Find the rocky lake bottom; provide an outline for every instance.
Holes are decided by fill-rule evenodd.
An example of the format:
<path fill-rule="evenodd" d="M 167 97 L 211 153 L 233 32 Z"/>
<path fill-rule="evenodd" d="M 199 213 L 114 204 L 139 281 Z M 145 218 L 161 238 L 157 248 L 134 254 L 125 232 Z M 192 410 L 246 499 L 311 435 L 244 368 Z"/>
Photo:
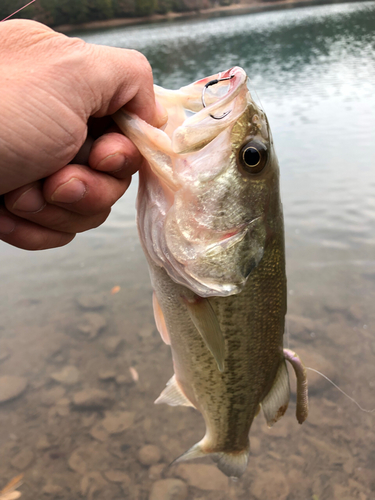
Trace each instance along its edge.
<path fill-rule="evenodd" d="M 174 465 L 168 465 L 203 436 L 204 424 L 201 415 L 193 409 L 152 404 L 172 374 L 171 351 L 162 341 L 154 325 L 151 303 L 151 286 L 135 230 L 127 230 L 126 246 L 122 238 L 100 239 L 94 245 L 86 238 L 79 239 L 69 248 L 36 255 L 18 254 L 16 279 L 9 255 L 3 256 L 3 284 L 0 300 L 0 489 L 18 474 L 23 473 L 22 500 L 48 499 L 155 500 L 373 500 L 375 493 L 374 465 L 375 461 L 374 413 L 364 413 L 323 378 L 309 370 L 310 415 L 301 427 L 295 419 L 294 377 L 291 373 L 293 393 L 287 414 L 270 430 L 261 415 L 255 419 L 250 433 L 251 451 L 248 469 L 238 482 L 229 481 L 209 459 Z M 285 345 L 297 351 L 307 366 L 320 370 L 364 406 L 374 407 L 375 341 L 369 325 L 374 324 L 373 298 L 375 291 L 375 274 L 367 271 L 366 280 L 356 266 L 344 274 L 338 265 L 316 270 L 295 259 L 301 250 L 290 241 L 288 252 L 289 304 Z M 35 280 L 22 279 L 31 271 Z"/>

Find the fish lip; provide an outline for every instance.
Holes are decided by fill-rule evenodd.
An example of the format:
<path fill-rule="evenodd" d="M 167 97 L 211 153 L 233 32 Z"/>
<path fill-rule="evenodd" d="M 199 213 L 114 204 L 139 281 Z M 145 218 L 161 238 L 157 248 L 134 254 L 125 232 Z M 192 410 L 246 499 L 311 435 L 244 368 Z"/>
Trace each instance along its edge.
<path fill-rule="evenodd" d="M 210 109 L 214 107 L 219 107 L 223 102 L 228 101 L 228 104 L 237 94 L 240 88 L 245 84 L 247 80 L 247 76 L 245 72 L 241 67 L 236 66 L 229 69 L 197 81 L 194 85 L 202 85 L 202 93 L 205 85 L 209 82 L 216 79 L 218 80 L 231 77 L 231 79 L 226 81 L 229 86 L 228 91 L 224 95 L 220 97 L 214 102 L 208 105 L 198 112 L 197 115 L 210 113 Z"/>

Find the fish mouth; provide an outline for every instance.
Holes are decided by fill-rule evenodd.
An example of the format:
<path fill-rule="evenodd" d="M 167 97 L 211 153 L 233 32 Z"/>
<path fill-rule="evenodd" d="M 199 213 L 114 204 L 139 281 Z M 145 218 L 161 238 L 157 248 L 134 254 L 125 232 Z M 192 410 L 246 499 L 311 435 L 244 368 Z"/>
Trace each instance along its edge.
<path fill-rule="evenodd" d="M 239 67 L 234 67 L 232 68 L 197 81 L 192 85 L 199 87 L 201 90 L 200 102 L 201 100 L 201 109 L 198 113 L 202 119 L 208 114 L 212 118 L 218 120 L 222 119 L 229 115 L 231 109 L 227 110 L 220 116 L 219 110 L 224 106 L 229 105 L 243 87 L 247 80 L 247 76 L 243 69 Z"/>
<path fill-rule="evenodd" d="M 233 125 L 243 113 L 247 106 L 247 76 L 243 69 L 238 67 L 233 68 L 199 80 L 187 87 L 180 89 L 180 103 L 185 112 L 183 119 L 173 127 L 165 130 L 171 139 L 171 146 L 174 154 L 187 154 L 201 149 L 219 135 L 221 131 Z M 186 117 L 186 111 L 195 113 L 191 116 Z M 185 93 L 190 93 L 188 98 Z M 158 90 L 155 94 L 158 98 Z"/>

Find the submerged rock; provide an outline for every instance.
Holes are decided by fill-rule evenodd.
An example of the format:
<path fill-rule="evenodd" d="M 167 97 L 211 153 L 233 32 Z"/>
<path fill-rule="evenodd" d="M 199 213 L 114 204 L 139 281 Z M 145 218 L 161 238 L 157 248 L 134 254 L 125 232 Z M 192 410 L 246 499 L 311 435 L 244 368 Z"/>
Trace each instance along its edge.
<path fill-rule="evenodd" d="M 158 447 L 154 445 L 144 445 L 138 452 L 138 459 L 141 464 L 147 466 L 153 465 L 159 462 L 161 458 L 161 453 Z"/>
<path fill-rule="evenodd" d="M 104 428 L 109 434 L 117 434 L 122 432 L 132 426 L 135 416 L 135 412 L 117 411 L 115 412 L 106 412 L 106 417 L 102 420 L 101 424 Z"/>
<path fill-rule="evenodd" d="M 253 496 L 258 500 L 263 500 L 273 498 L 280 500 L 286 500 L 290 492 L 288 482 L 286 477 L 282 471 L 276 468 L 271 471 L 264 471 L 256 476 L 252 484 L 251 491 Z"/>
<path fill-rule="evenodd" d="M 54 499 L 57 498 L 63 497 L 65 492 L 64 489 L 60 486 L 52 483 L 48 483 L 43 487 L 42 492 L 44 495 L 53 497 Z"/>
<path fill-rule="evenodd" d="M 131 484 L 131 480 L 129 476 L 124 472 L 120 470 L 109 470 L 105 472 L 104 471 L 104 475 L 107 480 L 111 482 L 117 483 L 121 483 L 124 485 L 128 486 Z"/>
<path fill-rule="evenodd" d="M 106 339 L 103 344 L 104 349 L 108 355 L 115 355 L 123 342 L 123 338 L 120 336 L 113 336 Z"/>
<path fill-rule="evenodd" d="M 74 385 L 78 382 L 80 377 L 80 373 L 78 369 L 74 366 L 68 365 L 63 368 L 60 372 L 56 372 L 52 374 L 51 373 L 51 378 L 55 381 L 64 385 L 71 386 L 69 385 Z"/>
<path fill-rule="evenodd" d="M 83 336 L 90 340 L 94 339 L 106 328 L 107 322 L 105 318 L 101 315 L 97 313 L 85 313 L 82 317 L 82 319 L 77 327 L 78 332 Z"/>
<path fill-rule="evenodd" d="M 110 394 L 105 391 L 98 389 L 86 389 L 75 394 L 73 398 L 73 404 L 75 409 L 80 410 L 100 410 L 108 408 L 113 404 L 114 400 Z"/>
<path fill-rule="evenodd" d="M 162 480 L 156 481 L 153 485 L 150 493 L 149 500 L 185 500 L 188 495 L 188 488 L 187 484 L 183 481 L 178 479 L 164 479 Z"/>
<path fill-rule="evenodd" d="M 34 459 L 34 455 L 31 449 L 29 448 L 23 448 L 11 461 L 11 465 L 17 469 L 20 470 L 25 470 L 31 463 Z"/>
<path fill-rule="evenodd" d="M 28 383 L 27 379 L 23 377 L 11 376 L 2 376 L 0 379 L 0 403 L 3 403 L 9 401 L 18 397 L 26 390 Z"/>
<path fill-rule="evenodd" d="M 76 302 L 79 307 L 84 310 L 92 310 L 92 311 L 104 309 L 106 305 L 106 297 L 102 294 L 89 294 L 87 295 L 81 295 L 83 296 L 77 298 Z"/>
<path fill-rule="evenodd" d="M 213 465 L 197 464 L 179 464 L 176 469 L 176 474 L 187 481 L 192 486 L 205 490 L 212 490 L 221 491 L 226 489 L 228 485 L 228 478 Z"/>

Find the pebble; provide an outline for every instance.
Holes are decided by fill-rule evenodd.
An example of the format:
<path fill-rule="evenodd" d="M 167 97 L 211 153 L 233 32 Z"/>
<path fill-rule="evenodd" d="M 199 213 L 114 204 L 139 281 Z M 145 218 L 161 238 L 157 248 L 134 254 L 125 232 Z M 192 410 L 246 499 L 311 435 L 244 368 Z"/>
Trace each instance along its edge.
<path fill-rule="evenodd" d="M 186 480 L 190 485 L 203 490 L 212 490 L 219 491 L 226 490 L 228 483 L 228 478 L 213 465 L 197 464 L 179 464 L 176 469 L 176 475 Z"/>
<path fill-rule="evenodd" d="M 23 377 L 13 376 L 2 376 L 0 379 L 0 403 L 3 403 L 9 401 L 18 397 L 26 390 L 28 383 L 27 379 Z"/>
<path fill-rule="evenodd" d="M 82 318 L 77 327 L 78 332 L 86 338 L 90 340 L 94 339 L 106 328 L 107 324 L 105 317 L 97 313 L 92 312 L 83 314 Z"/>
<path fill-rule="evenodd" d="M 123 342 L 123 338 L 120 336 L 111 336 L 113 337 L 109 337 L 104 341 L 103 345 L 104 349 L 107 354 L 112 355 L 116 354 L 118 350 Z"/>
<path fill-rule="evenodd" d="M 109 434 L 117 434 L 122 432 L 132 426 L 135 416 L 135 412 L 119 411 L 114 412 L 106 412 L 106 417 L 102 420 L 101 424 L 104 428 Z"/>
<path fill-rule="evenodd" d="M 79 307 L 84 310 L 99 310 L 103 309 L 106 305 L 106 297 L 102 294 L 91 294 L 87 295 L 84 295 L 78 298 L 77 299 L 76 301 Z"/>
<path fill-rule="evenodd" d="M 116 376 L 115 380 L 117 385 L 131 385 L 135 383 L 129 373 L 128 375 L 122 374 Z"/>
<path fill-rule="evenodd" d="M 11 461 L 11 465 L 17 469 L 20 470 L 25 470 L 31 463 L 34 459 L 34 455 L 31 449 L 29 448 L 23 448 Z"/>
<path fill-rule="evenodd" d="M 75 450 L 71 455 L 68 460 L 68 464 L 69 466 L 72 470 L 81 474 L 85 474 L 87 470 L 87 467 L 88 451 L 83 447 Z"/>
<path fill-rule="evenodd" d="M 109 435 L 109 434 L 103 427 L 101 422 L 100 422 L 96 424 L 90 429 L 90 434 L 93 438 L 97 440 L 97 441 L 104 442 L 108 439 Z"/>
<path fill-rule="evenodd" d="M 153 480 L 160 479 L 165 469 L 169 466 L 164 463 L 157 463 L 159 464 L 152 465 L 149 469 L 149 478 Z"/>
<path fill-rule="evenodd" d="M 107 480 L 111 482 L 117 483 L 121 483 L 126 486 L 128 486 L 131 484 L 131 480 L 129 476 L 124 472 L 120 470 L 109 470 L 105 472 L 104 471 L 104 475 Z"/>
<path fill-rule="evenodd" d="M 116 372 L 112 370 L 100 370 L 98 374 L 98 376 L 99 380 L 103 381 L 107 381 L 114 380 L 116 377 Z"/>
<path fill-rule="evenodd" d="M 90 472 L 82 477 L 80 485 L 80 490 L 81 496 L 87 496 L 87 498 L 93 498 L 95 493 L 105 488 L 108 484 L 103 477 L 100 472 L 92 471 L 94 472 Z"/>
<path fill-rule="evenodd" d="M 45 435 L 40 437 L 36 444 L 36 449 L 40 451 L 43 451 L 49 449 L 51 446 L 50 442 L 48 440 L 47 435 L 46 437 Z"/>
<path fill-rule="evenodd" d="M 56 402 L 56 412 L 59 416 L 64 417 L 70 414 L 70 400 L 67 398 L 62 398 Z"/>
<path fill-rule="evenodd" d="M 154 445 L 145 445 L 139 450 L 137 455 L 138 459 L 138 460 L 142 465 L 149 466 L 153 465 L 159 462 L 161 458 L 161 453 L 158 447 Z"/>
<path fill-rule="evenodd" d="M 73 401 L 74 408 L 78 410 L 102 410 L 108 408 L 113 404 L 114 400 L 110 394 L 103 390 L 97 389 L 87 389 L 82 391 L 81 391 L 74 394 Z"/>
<path fill-rule="evenodd" d="M 41 400 L 42 405 L 47 406 L 51 406 L 54 404 L 65 395 L 66 391 L 66 389 L 60 386 L 57 386 L 53 388 L 42 393 Z"/>
<path fill-rule="evenodd" d="M 52 374 L 51 373 L 51 378 L 55 381 L 64 385 L 71 386 L 69 385 L 74 385 L 79 381 L 80 377 L 80 372 L 75 366 L 67 365 L 60 372 L 56 372 Z"/>
<path fill-rule="evenodd" d="M 290 492 L 289 489 L 288 482 L 283 472 L 274 467 L 272 471 L 262 471 L 262 473 L 256 475 L 252 483 L 251 491 L 253 496 L 258 500 L 263 500 L 273 498 L 280 500 L 286 500 Z"/>
<path fill-rule="evenodd" d="M 186 483 L 178 479 L 163 479 L 155 482 L 152 486 L 149 498 L 149 500 L 185 500 L 188 495 L 188 487 Z"/>
<path fill-rule="evenodd" d="M 42 488 L 42 493 L 47 496 L 51 496 L 54 498 L 59 498 L 63 496 L 64 494 L 64 489 L 61 487 L 52 483 L 48 483 Z"/>

